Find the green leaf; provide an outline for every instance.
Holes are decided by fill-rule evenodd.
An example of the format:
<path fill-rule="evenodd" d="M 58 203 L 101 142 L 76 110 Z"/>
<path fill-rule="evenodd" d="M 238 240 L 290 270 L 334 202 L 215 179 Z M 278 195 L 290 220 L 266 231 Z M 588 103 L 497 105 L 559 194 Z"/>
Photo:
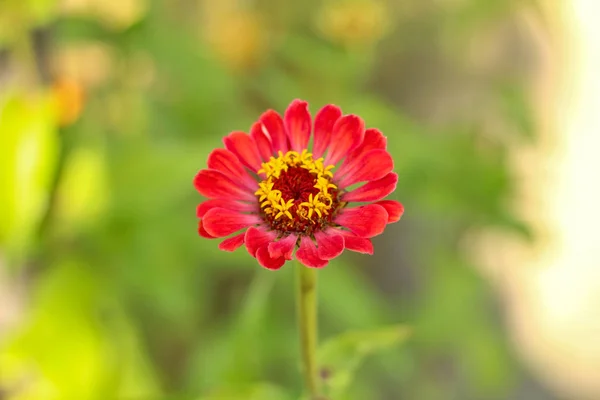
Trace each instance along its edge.
<path fill-rule="evenodd" d="M 351 331 L 342 334 L 325 342 L 318 351 L 319 362 L 328 394 L 331 398 L 338 399 L 350 385 L 361 362 L 369 355 L 386 350 L 404 342 L 410 336 L 410 329 L 402 324 L 392 326 L 363 331 Z"/>
<path fill-rule="evenodd" d="M 6 251 L 12 261 L 16 263 L 27 251 L 36 228 L 46 209 L 58 156 L 58 140 L 53 109 L 50 99 L 42 96 L 29 98 L 19 95 L 14 95 L 0 102 L 0 221 L 0 244 Z"/>

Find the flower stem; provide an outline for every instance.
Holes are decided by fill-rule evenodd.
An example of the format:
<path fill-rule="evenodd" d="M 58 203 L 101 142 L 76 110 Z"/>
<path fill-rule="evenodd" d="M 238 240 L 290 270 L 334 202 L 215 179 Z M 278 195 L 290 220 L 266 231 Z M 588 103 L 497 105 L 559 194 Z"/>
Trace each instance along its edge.
<path fill-rule="evenodd" d="M 317 277 L 317 270 L 313 268 L 308 268 L 298 262 L 296 266 L 297 274 L 297 308 L 300 339 L 300 345 L 301 359 L 304 378 L 305 388 L 310 400 L 317 400 L 319 393 L 319 389 L 316 358 L 317 332 L 317 299 L 316 295 Z"/>

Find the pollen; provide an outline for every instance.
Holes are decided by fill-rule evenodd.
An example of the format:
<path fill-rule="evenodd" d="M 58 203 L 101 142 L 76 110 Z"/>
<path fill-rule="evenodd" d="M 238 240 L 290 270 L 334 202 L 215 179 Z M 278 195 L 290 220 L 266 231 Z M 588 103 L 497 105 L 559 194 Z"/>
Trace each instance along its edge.
<path fill-rule="evenodd" d="M 259 183 L 259 187 L 255 194 L 260 205 L 261 212 L 266 222 L 270 224 L 272 229 L 277 230 L 282 234 L 291 233 L 310 235 L 330 224 L 335 213 L 340 203 L 338 199 L 338 187 L 332 182 L 334 165 L 325 166 L 322 158 L 314 159 L 312 154 L 305 149 L 300 153 L 295 151 L 279 152 L 277 157 L 271 157 L 269 161 L 265 162 L 257 173 L 264 180 Z"/>

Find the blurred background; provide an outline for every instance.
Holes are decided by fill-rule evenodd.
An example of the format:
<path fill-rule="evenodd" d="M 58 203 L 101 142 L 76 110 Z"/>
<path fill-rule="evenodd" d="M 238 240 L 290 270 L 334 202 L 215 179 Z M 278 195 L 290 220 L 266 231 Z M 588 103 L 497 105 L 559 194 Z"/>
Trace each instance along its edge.
<path fill-rule="evenodd" d="M 320 334 L 323 340 L 349 330 L 372 330 L 382 326 L 407 325 L 413 333 L 406 341 L 385 347 L 385 331 L 370 346 L 347 342 L 325 379 L 348 380 L 348 389 L 333 400 L 515 400 L 600 399 L 600 274 L 597 263 L 600 192 L 596 189 L 600 123 L 600 50 L 599 3 L 591 0 L 308 0 L 299 3 L 267 0 L 0 0 L 0 400 L 89 399 L 298 399 L 300 391 L 292 267 L 274 273 L 264 270 L 242 249 L 232 254 L 218 251 L 216 242 L 197 237 L 195 207 L 201 200 L 191 181 L 223 136 L 234 130 L 246 130 L 266 108 L 284 109 L 294 97 L 309 100 L 312 113 L 332 102 L 384 132 L 400 178 L 394 197 L 406 206 L 405 217 L 375 240 L 374 257 L 346 253 L 320 273 Z M 358 346 L 364 359 L 353 358 Z"/>

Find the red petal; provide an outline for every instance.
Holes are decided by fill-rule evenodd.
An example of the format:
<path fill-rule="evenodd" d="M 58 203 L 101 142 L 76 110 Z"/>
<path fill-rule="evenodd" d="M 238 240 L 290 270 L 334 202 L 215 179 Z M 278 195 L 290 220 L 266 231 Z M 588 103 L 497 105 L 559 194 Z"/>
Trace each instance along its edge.
<path fill-rule="evenodd" d="M 272 145 L 271 141 L 267 135 L 262 129 L 262 124 L 259 122 L 257 122 L 252 125 L 250 133 L 251 138 L 255 141 L 258 151 L 263 161 L 267 161 L 274 154 L 272 150 Z"/>
<path fill-rule="evenodd" d="M 367 152 L 374 149 L 387 149 L 387 139 L 378 129 L 374 128 L 369 128 L 365 130 L 365 134 L 362 144 L 355 150 L 360 150 L 364 152 Z"/>
<path fill-rule="evenodd" d="M 260 265 L 268 269 L 273 270 L 277 270 L 281 268 L 285 264 L 286 260 L 284 257 L 272 258 L 269 253 L 266 247 L 260 247 L 256 254 L 256 258 Z"/>
<path fill-rule="evenodd" d="M 364 123 L 362 119 L 355 115 L 345 115 L 336 121 L 335 126 L 334 124 L 329 147 L 329 151 L 325 159 L 325 165 L 335 165 L 353 149 L 362 143 L 364 136 Z"/>
<path fill-rule="evenodd" d="M 331 229 L 324 232 L 320 231 L 315 233 L 315 238 L 317 242 L 317 253 L 319 258 L 325 260 L 330 260 L 338 256 L 343 252 L 344 248 L 344 240 L 343 236 Z"/>
<path fill-rule="evenodd" d="M 385 208 L 388 214 L 388 223 L 392 223 L 396 222 L 400 219 L 404 212 L 404 208 L 402 204 L 397 201 L 393 200 L 385 200 L 374 203 Z"/>
<path fill-rule="evenodd" d="M 339 173 L 334 176 L 338 181 L 338 187 L 343 188 L 347 187 L 359 182 L 368 181 L 372 181 L 380 179 L 393 170 L 393 161 L 389 153 L 385 150 L 379 149 L 375 149 L 361 155 L 343 175 Z"/>
<path fill-rule="evenodd" d="M 199 235 L 205 238 L 212 239 L 216 238 L 213 236 L 205 230 L 202 220 L 201 219 L 198 223 L 198 231 Z"/>
<path fill-rule="evenodd" d="M 282 118 L 275 110 L 269 110 L 262 114 L 259 120 L 263 124 L 264 129 L 271 139 L 273 153 L 277 153 L 279 151 L 286 153 L 289 149 L 288 139 L 286 135 Z"/>
<path fill-rule="evenodd" d="M 251 227 L 246 231 L 245 238 L 245 244 L 248 251 L 255 258 L 259 248 L 263 247 L 267 248 L 268 244 L 274 241 L 276 236 L 273 232 L 268 232 L 264 230 L 253 227 Z"/>
<path fill-rule="evenodd" d="M 218 246 L 220 250 L 232 252 L 234 251 L 241 246 L 244 242 L 245 233 L 241 233 L 243 234 L 240 234 L 224 240 Z"/>
<path fill-rule="evenodd" d="M 240 182 L 247 188 L 252 191 L 257 189 L 258 185 L 255 179 L 250 176 L 241 164 L 238 158 L 235 154 L 228 150 L 220 148 L 217 148 L 212 151 L 209 156 L 207 162 L 208 167 L 211 169 L 217 170 L 229 177 L 235 182 Z"/>
<path fill-rule="evenodd" d="M 247 212 L 257 211 L 257 205 L 254 203 L 245 203 L 236 201 L 221 199 L 213 199 L 205 201 L 197 206 L 197 217 L 202 218 L 210 209 L 218 207 L 223 208 L 234 211 Z"/>
<path fill-rule="evenodd" d="M 369 182 L 362 186 L 350 192 L 343 194 L 342 200 L 346 202 L 364 202 L 380 200 L 394 191 L 397 185 L 398 180 L 398 176 L 396 173 L 390 172 L 382 178 L 374 181 Z"/>
<path fill-rule="evenodd" d="M 307 149 L 311 130 L 311 117 L 308 108 L 308 103 L 300 100 L 294 100 L 287 109 L 284 116 L 285 124 L 290 144 L 291 149 L 300 152 L 304 149 Z"/>
<path fill-rule="evenodd" d="M 330 104 L 323 107 L 316 115 L 314 125 L 314 135 L 313 154 L 315 159 L 322 157 L 330 143 L 333 127 L 342 114 L 341 110 L 339 107 Z"/>
<path fill-rule="evenodd" d="M 346 164 L 359 157 L 363 154 L 375 149 L 387 149 L 387 138 L 378 130 L 374 128 L 370 128 L 365 130 L 365 135 L 362 143 L 357 148 L 350 152 L 348 156 L 343 162 L 340 170 L 345 168 Z"/>
<path fill-rule="evenodd" d="M 360 237 L 369 238 L 380 234 L 384 231 L 388 218 L 388 214 L 383 206 L 373 204 L 367 205 L 355 208 L 347 208 L 342 210 L 335 220 L 336 223 L 347 228 Z"/>
<path fill-rule="evenodd" d="M 194 180 L 194 185 L 198 192 L 207 198 L 222 199 L 237 200 L 256 201 L 254 194 L 240 187 L 221 172 L 214 170 L 201 170 L 196 176 Z"/>
<path fill-rule="evenodd" d="M 358 237 L 353 234 L 349 232 L 344 232 L 345 248 L 352 251 L 364 254 L 372 255 L 374 250 L 372 242 L 370 239 Z"/>
<path fill-rule="evenodd" d="M 204 216 L 203 221 L 204 227 L 209 234 L 216 237 L 222 237 L 227 236 L 251 225 L 257 224 L 261 222 L 260 218 L 255 215 L 241 214 L 241 213 L 223 208 L 211 208 Z"/>
<path fill-rule="evenodd" d="M 311 238 L 306 236 L 302 236 L 300 246 L 296 253 L 296 258 L 303 264 L 308 267 L 315 268 L 322 268 L 328 264 L 328 260 L 324 260 L 319 258 L 317 249 Z"/>
<path fill-rule="evenodd" d="M 291 234 L 285 238 L 278 240 L 280 241 L 272 242 L 268 245 L 269 254 L 270 252 L 271 257 L 277 258 L 283 256 L 285 259 L 290 260 L 292 259 L 292 254 L 296 244 L 297 240 L 297 235 Z"/>
<path fill-rule="evenodd" d="M 225 147 L 237 156 L 243 165 L 244 165 L 253 171 L 258 171 L 261 167 L 261 158 L 255 143 L 250 137 L 250 136 L 243 132 L 233 132 L 226 136 L 223 140 Z"/>

